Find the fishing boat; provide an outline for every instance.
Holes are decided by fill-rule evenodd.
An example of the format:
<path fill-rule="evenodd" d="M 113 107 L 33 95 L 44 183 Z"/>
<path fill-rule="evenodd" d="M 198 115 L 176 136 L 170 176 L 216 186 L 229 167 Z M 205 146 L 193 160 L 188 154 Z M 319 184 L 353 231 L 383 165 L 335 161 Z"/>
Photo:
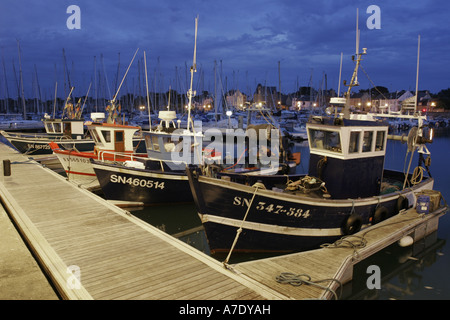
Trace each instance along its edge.
<path fill-rule="evenodd" d="M 81 151 L 86 151 L 93 150 L 95 144 L 92 138 L 88 136 L 84 126 L 84 119 L 42 119 L 46 133 L 34 133 L 14 132 L 0 131 L 0 132 L 20 153 L 28 155 L 36 155 L 51 154 L 52 151 L 49 145 L 50 142 L 54 142 L 62 147 L 67 146 L 73 146 Z"/>
<path fill-rule="evenodd" d="M 20 153 L 28 155 L 47 155 L 52 153 L 49 143 L 54 142 L 63 148 L 68 147 L 75 148 L 80 151 L 88 151 L 93 150 L 95 144 L 93 140 L 88 134 L 86 127 L 84 125 L 85 120 L 81 116 L 83 106 L 79 103 L 74 107 L 70 100 L 70 96 L 74 88 L 72 87 L 65 104 L 61 118 L 52 117 L 46 114 L 42 120 L 45 129 L 45 133 L 36 133 L 14 132 L 0 131 L 0 132 Z"/>
<path fill-rule="evenodd" d="M 211 252 L 296 252 L 318 248 L 322 244 L 332 242 L 344 236 L 353 234 L 366 227 L 386 219 L 416 205 L 416 193 L 422 190 L 432 190 L 434 181 L 429 172 L 429 152 L 425 144 L 433 140 L 424 137 L 422 123 L 426 117 L 419 114 L 411 116 L 418 121 L 418 127 L 410 131 L 407 140 L 411 159 L 416 150 L 419 155 L 419 163 L 413 174 L 401 172 L 384 169 L 387 138 L 398 139 L 403 138 L 388 135 L 389 124 L 372 115 L 352 115 L 349 111 L 348 98 L 340 98 L 348 102 L 344 105 L 331 107 L 325 116 L 311 116 L 306 125 L 310 155 L 308 174 L 301 176 L 259 176 L 251 178 L 214 176 L 207 176 L 198 168 L 189 168 L 187 172 L 196 207 L 204 227 Z M 347 93 L 349 98 L 351 87 L 357 85 L 357 72 L 363 53 L 357 53 L 356 66 Z"/>
<path fill-rule="evenodd" d="M 140 130 L 140 126 L 131 126 L 123 123 L 120 119 L 120 106 L 117 105 L 115 97 L 117 97 L 122 84 L 135 57 L 138 50 L 137 50 L 132 60 L 116 93 L 113 97 L 106 109 L 108 115 L 102 112 L 91 113 L 91 117 L 92 121 L 86 123 L 87 129 L 95 144 L 93 151 L 83 151 L 79 150 L 75 147 L 62 147 L 54 142 L 48 143 L 62 165 L 66 173 L 68 180 L 90 189 L 98 188 L 99 184 L 94 171 L 92 167 L 90 159 L 95 159 L 107 162 L 116 162 L 135 161 L 137 157 L 146 157 L 145 143 Z"/>
<path fill-rule="evenodd" d="M 105 198 L 109 201 L 119 205 L 147 205 L 163 203 L 192 201 L 192 197 L 185 172 L 185 168 L 188 163 L 198 163 L 201 156 L 202 132 L 196 132 L 191 116 L 192 99 L 196 93 L 192 90 L 194 72 L 196 72 L 196 50 L 198 17 L 195 21 L 195 35 L 193 64 L 190 70 L 191 76 L 190 88 L 187 93 L 189 101 L 188 106 L 188 120 L 186 128 L 181 128 L 175 124 L 176 115 L 175 111 L 165 110 L 159 112 L 160 123 L 154 130 L 151 126 L 148 131 L 143 132 L 147 154 L 147 158 L 121 163 L 107 163 L 103 161 L 91 159 L 92 166 L 96 175 Z M 144 51 L 145 72 L 147 76 L 147 65 Z M 147 92 L 147 100 L 149 95 Z"/>
<path fill-rule="evenodd" d="M 99 158 L 91 160 L 91 165 L 106 199 L 117 204 L 124 203 L 128 205 L 146 205 L 175 202 L 188 202 L 192 200 L 185 169 L 188 163 L 199 163 L 199 153 L 201 148 L 202 136 L 201 132 L 196 133 L 192 130 L 180 129 L 176 139 L 176 128 L 171 118 L 175 112 L 165 111 L 160 111 L 161 123 L 156 129 L 142 132 L 144 138 L 146 150 L 145 157 L 136 157 L 130 161 L 118 162 L 107 162 Z M 186 152 L 182 152 L 184 147 Z"/>
<path fill-rule="evenodd" d="M 98 188 L 99 184 L 92 166 L 90 159 L 95 159 L 108 162 L 117 162 L 134 161 L 138 157 L 145 157 L 145 143 L 140 133 L 140 127 L 112 123 L 102 122 L 101 113 L 95 113 L 98 115 L 92 117 L 94 121 L 87 125 L 89 132 L 95 143 L 94 150 L 90 151 L 80 151 L 76 148 L 62 148 L 55 142 L 50 142 L 49 144 L 53 152 L 57 157 L 64 169 L 68 180 L 91 189 Z"/>

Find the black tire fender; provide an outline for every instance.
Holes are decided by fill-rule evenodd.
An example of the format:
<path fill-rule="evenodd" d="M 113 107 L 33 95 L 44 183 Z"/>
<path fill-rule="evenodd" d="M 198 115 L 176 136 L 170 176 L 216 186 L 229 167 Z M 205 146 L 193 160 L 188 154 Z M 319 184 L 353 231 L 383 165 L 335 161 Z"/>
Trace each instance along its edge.
<path fill-rule="evenodd" d="M 361 230 L 362 224 L 362 217 L 359 215 L 354 213 L 350 215 L 349 215 L 347 219 L 345 221 L 341 229 L 341 230 L 344 235 L 348 235 L 356 233 Z"/>
<path fill-rule="evenodd" d="M 404 209 L 408 209 L 409 205 L 409 202 L 407 198 L 401 195 L 400 195 L 397 201 L 397 203 L 396 207 L 397 213 Z"/>
<path fill-rule="evenodd" d="M 383 206 L 379 206 L 375 211 L 372 218 L 372 225 L 376 224 L 384 220 L 388 217 L 388 212 L 387 208 Z"/>

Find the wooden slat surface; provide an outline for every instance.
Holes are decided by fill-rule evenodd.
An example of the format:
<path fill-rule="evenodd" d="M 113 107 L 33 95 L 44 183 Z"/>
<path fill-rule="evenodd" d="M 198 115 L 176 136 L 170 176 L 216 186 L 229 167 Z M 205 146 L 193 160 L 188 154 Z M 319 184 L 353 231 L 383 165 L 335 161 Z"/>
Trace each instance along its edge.
<path fill-rule="evenodd" d="M 246 299 L 278 299 L 284 296 L 239 277 L 224 268 L 219 262 L 178 240 L 134 217 L 85 190 L 78 188 L 60 176 L 32 162 L 3 144 L 0 144 L 0 160 L 11 159 L 12 176 L 0 178 L 0 195 L 5 206 L 20 226 L 22 232 L 42 264 L 46 266 L 50 277 L 56 282 L 62 296 L 67 299 Z M 67 273 L 67 267 L 72 265 L 79 266 L 82 287 L 78 290 L 68 288 L 67 283 L 71 275 Z"/>
<path fill-rule="evenodd" d="M 308 274 L 313 282 L 325 279 L 335 279 L 343 283 L 350 281 L 353 265 L 397 241 L 406 235 L 412 234 L 419 228 L 429 228 L 428 233 L 432 232 L 437 225 L 437 221 L 441 215 L 445 214 L 447 208 L 441 208 L 435 212 L 425 215 L 419 215 L 414 209 L 410 209 L 376 225 L 359 232 L 354 236 L 363 237 L 367 242 L 362 248 L 323 248 L 315 250 L 236 264 L 232 266 L 235 272 L 252 279 L 273 289 L 281 292 L 294 299 L 318 299 L 325 298 L 329 299 L 333 297 L 331 292 L 311 285 L 294 286 L 287 284 L 278 283 L 275 278 L 283 272 L 292 273 L 296 275 L 303 274 Z M 333 281 L 326 283 L 321 283 L 334 291 L 338 289 L 340 283 Z M 353 238 L 358 242 L 361 238 Z"/>

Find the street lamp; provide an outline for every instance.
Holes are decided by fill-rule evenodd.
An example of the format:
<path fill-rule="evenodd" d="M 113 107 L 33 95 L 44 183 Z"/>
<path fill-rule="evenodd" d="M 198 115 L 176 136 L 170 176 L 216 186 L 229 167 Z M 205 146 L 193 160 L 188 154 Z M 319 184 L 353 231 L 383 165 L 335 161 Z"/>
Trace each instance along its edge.
<path fill-rule="evenodd" d="M 232 111 L 230 110 L 228 110 L 227 109 L 226 114 L 228 117 L 228 128 L 231 128 L 231 119 Z"/>

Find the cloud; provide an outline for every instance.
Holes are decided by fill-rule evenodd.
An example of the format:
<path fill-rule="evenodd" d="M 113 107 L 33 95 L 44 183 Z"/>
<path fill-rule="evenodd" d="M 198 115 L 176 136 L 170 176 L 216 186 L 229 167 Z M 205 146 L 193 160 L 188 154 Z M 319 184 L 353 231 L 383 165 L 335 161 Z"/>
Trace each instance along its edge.
<path fill-rule="evenodd" d="M 62 49 L 66 52 L 67 69 L 80 91 L 84 92 L 94 76 L 106 76 L 111 83 L 116 76 L 120 54 L 120 77 L 122 77 L 136 49 L 140 50 L 127 78 L 129 90 L 142 78 L 143 50 L 147 53 L 148 68 L 154 82 L 159 77 L 165 86 L 175 83 L 175 67 L 181 75 L 192 63 L 194 39 L 194 18 L 199 15 L 197 62 L 204 77 L 204 85 L 213 84 L 214 62 L 221 63 L 224 79 L 253 89 L 257 82 L 278 85 L 278 60 L 281 64 L 281 81 L 286 91 L 294 91 L 299 78 L 299 85 L 308 85 L 311 80 L 315 86 L 319 86 L 325 73 L 333 87 L 337 87 L 340 53 L 344 53 L 343 78 L 350 78 L 353 66 L 350 58 L 355 49 L 356 8 L 359 8 L 359 24 L 361 32 L 361 47 L 368 47 L 368 53 L 363 62 L 363 66 L 375 84 L 394 89 L 414 87 L 417 52 L 417 36 L 421 33 L 421 85 L 435 92 L 448 87 L 450 33 L 446 21 L 449 4 L 443 0 L 414 2 L 402 1 L 377 1 L 381 11 L 381 30 L 370 30 L 366 28 L 367 8 L 373 1 L 316 0 L 298 1 L 292 0 L 228 1 L 182 0 L 152 1 L 139 0 L 127 1 L 49 0 L 44 3 L 28 0 L 3 0 L 0 9 L 0 43 L 10 85 L 14 84 L 12 61 L 18 71 L 17 39 L 20 39 L 24 79 L 27 94 L 32 95 L 34 64 L 38 70 L 41 87 L 50 92 L 54 87 L 55 79 L 62 84 L 64 72 Z M 70 30 L 66 28 L 67 6 L 77 4 L 81 9 L 81 30 Z M 5 94 L 0 82 L 0 98 Z M 368 79 L 361 86 L 372 86 Z M 96 72 L 94 75 L 94 55 L 96 60 Z"/>

